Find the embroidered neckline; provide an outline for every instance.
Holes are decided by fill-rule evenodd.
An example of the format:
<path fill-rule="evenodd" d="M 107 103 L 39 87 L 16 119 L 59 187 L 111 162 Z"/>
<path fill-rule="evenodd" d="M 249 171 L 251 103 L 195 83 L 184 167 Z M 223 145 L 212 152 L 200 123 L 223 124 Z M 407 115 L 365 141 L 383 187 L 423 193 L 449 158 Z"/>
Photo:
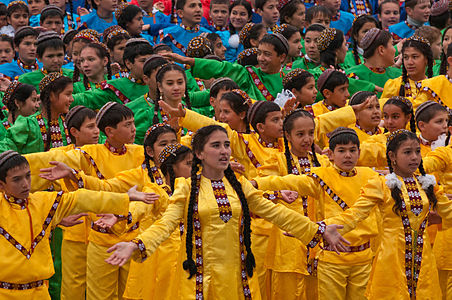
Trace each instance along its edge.
<path fill-rule="evenodd" d="M 338 21 L 340 19 L 340 15 L 341 15 L 340 11 L 338 10 L 337 14 L 331 18 L 331 21 Z"/>
<path fill-rule="evenodd" d="M 259 137 L 258 140 L 261 145 L 267 148 L 270 148 L 279 149 L 279 142 L 277 141 L 276 143 L 272 142 L 268 143 L 261 139 L 261 137 Z"/>
<path fill-rule="evenodd" d="M 339 108 L 339 107 L 335 105 L 329 104 L 326 103 L 325 100 L 322 100 L 322 104 L 330 111 L 333 111 Z"/>
<path fill-rule="evenodd" d="M 411 24 L 410 25 L 406 19 L 405 22 L 405 23 L 410 29 L 415 30 L 419 28 L 420 27 Z"/>
<path fill-rule="evenodd" d="M 359 129 L 366 133 L 367 134 L 372 136 L 373 135 L 379 134 L 381 133 L 381 129 L 377 126 L 373 131 L 369 131 L 365 130 L 357 123 L 354 125 Z"/>
<path fill-rule="evenodd" d="M 94 88 L 99 88 L 99 89 L 101 88 L 104 81 L 106 82 L 106 80 L 103 81 L 98 83 L 94 83 Z M 88 90 L 92 90 L 93 89 L 92 86 L 91 82 L 88 82 Z"/>
<path fill-rule="evenodd" d="M 419 139 L 422 145 L 429 146 L 433 145 L 431 144 L 433 143 L 429 141 L 423 137 L 422 138 L 422 134 L 420 134 L 419 137 Z"/>
<path fill-rule="evenodd" d="M 372 67 L 368 66 L 366 67 L 374 73 L 379 74 L 384 74 L 386 72 L 386 68 L 380 67 Z"/>
<path fill-rule="evenodd" d="M 11 126 L 10 121 L 9 123 L 8 119 L 5 119 L 2 123 L 5 129 L 9 129 Z"/>
<path fill-rule="evenodd" d="M 179 25 L 184 29 L 184 30 L 197 32 L 200 30 L 200 26 L 201 25 L 197 24 L 194 26 L 186 26 L 182 24 Z"/>
<path fill-rule="evenodd" d="M 144 85 L 144 83 L 142 79 L 138 79 L 134 77 L 130 74 L 128 74 L 127 77 L 129 80 L 135 83 L 142 85 Z"/>
<path fill-rule="evenodd" d="M 105 147 L 112 153 L 118 155 L 124 155 L 127 151 L 127 149 L 125 145 L 121 145 L 123 146 L 120 148 L 116 148 L 113 146 L 107 141 L 104 144 Z"/>
<path fill-rule="evenodd" d="M 292 161 L 292 169 L 289 174 L 300 175 L 300 173 L 301 170 L 301 174 L 306 174 L 310 172 L 311 170 L 311 163 L 309 158 L 307 157 L 297 157 L 300 168 L 300 171 L 299 171 L 295 163 L 294 162 L 293 157 L 291 157 Z M 312 153 L 310 153 L 308 154 L 312 156 Z"/>
<path fill-rule="evenodd" d="M 29 70 L 33 70 L 33 71 L 38 69 L 38 64 L 35 59 L 35 63 L 30 65 L 28 65 L 24 63 L 18 58 L 17 61 L 18 66 L 22 69 Z"/>
<path fill-rule="evenodd" d="M 370 10 L 367 4 L 364 0 L 354 0 L 350 1 L 349 0 L 350 6 L 350 12 L 356 17 L 360 16 L 361 15 L 365 15 L 370 13 Z"/>
<path fill-rule="evenodd" d="M 158 168 L 155 166 L 151 167 L 150 166 L 150 170 L 153 176 L 155 181 L 159 186 L 164 184 L 164 181 L 160 173 Z"/>
<path fill-rule="evenodd" d="M 144 98 L 147 104 L 148 104 L 151 108 L 154 103 L 154 100 L 151 99 L 149 95 L 149 93 L 146 93 L 144 96 Z"/>
<path fill-rule="evenodd" d="M 224 183 L 222 180 L 211 180 L 211 184 L 213 191 L 219 210 L 219 216 L 221 220 L 225 223 L 227 223 L 232 217 L 232 211 L 227 195 Z"/>
<path fill-rule="evenodd" d="M 49 73 L 53 73 L 55 72 L 50 72 L 42 67 L 41 69 L 40 69 L 43 74 L 46 75 L 51 74 Z M 61 68 L 58 72 L 59 73 L 62 75 L 63 75 L 63 72 Z"/>
<path fill-rule="evenodd" d="M 50 135 L 51 148 L 55 148 L 64 146 L 64 144 L 60 126 L 59 123 L 59 119 L 55 120 L 51 120 L 49 123 Z M 47 139 L 47 131 L 44 118 L 43 119 L 42 114 L 38 114 L 36 117 L 39 126 L 43 141 L 43 142 L 46 147 Z M 71 144 L 71 140 L 67 128 L 64 117 L 60 115 L 64 129 L 67 145 Z"/>
<path fill-rule="evenodd" d="M 22 210 L 26 208 L 28 204 L 28 200 L 26 199 L 19 199 L 12 196 L 8 196 L 5 192 L 4 197 L 10 204 L 15 204 L 21 207 L 19 208 L 22 209 Z"/>
<path fill-rule="evenodd" d="M 356 168 L 354 168 L 350 171 L 345 171 L 340 169 L 340 168 L 333 164 L 334 169 L 338 172 L 340 176 L 347 177 L 353 177 L 357 175 L 357 171 Z"/>
<path fill-rule="evenodd" d="M 411 97 L 415 100 L 417 93 L 418 95 L 422 87 L 422 80 L 420 81 L 413 81 L 415 85 L 416 91 L 416 95 L 413 96 L 412 89 L 411 91 L 411 87 L 410 80 L 411 82 L 410 78 L 407 83 L 404 85 L 405 91 L 405 97 Z"/>
<path fill-rule="evenodd" d="M 419 216 L 423 209 L 422 200 L 420 193 L 417 187 L 416 181 L 414 177 L 410 177 L 408 178 L 402 178 L 407 190 L 407 193 L 409 197 L 410 202 L 411 210 L 415 216 Z"/>

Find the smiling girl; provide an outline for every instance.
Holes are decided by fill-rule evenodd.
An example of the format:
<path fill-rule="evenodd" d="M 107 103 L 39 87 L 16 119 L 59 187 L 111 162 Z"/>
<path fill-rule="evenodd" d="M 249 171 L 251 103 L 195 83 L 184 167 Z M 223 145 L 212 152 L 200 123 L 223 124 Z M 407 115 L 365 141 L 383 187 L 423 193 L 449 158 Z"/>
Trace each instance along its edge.
<path fill-rule="evenodd" d="M 40 108 L 40 101 L 37 95 L 36 90 L 33 86 L 26 84 L 21 83 L 17 81 L 13 81 L 8 87 L 2 100 L 5 104 L 8 109 L 8 115 L 7 120 L 3 120 L 3 126 L 6 130 L 13 124 L 19 116 L 27 117 L 37 112 Z"/>

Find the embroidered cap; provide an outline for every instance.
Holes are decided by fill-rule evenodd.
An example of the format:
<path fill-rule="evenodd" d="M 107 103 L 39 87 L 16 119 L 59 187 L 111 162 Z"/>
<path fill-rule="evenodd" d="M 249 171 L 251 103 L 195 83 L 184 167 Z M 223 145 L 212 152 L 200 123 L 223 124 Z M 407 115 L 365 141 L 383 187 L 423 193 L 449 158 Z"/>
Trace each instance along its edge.
<path fill-rule="evenodd" d="M 47 11 L 55 10 L 56 11 L 63 17 L 64 15 L 63 11 L 57 6 L 55 5 L 48 5 L 44 7 L 41 11 L 41 15 Z"/>
<path fill-rule="evenodd" d="M 310 74 L 309 72 L 305 70 L 300 68 L 296 68 L 296 69 L 291 70 L 288 74 L 284 76 L 283 81 L 282 79 L 283 86 L 285 86 L 290 82 L 297 79 L 300 75 L 307 73 Z"/>
<path fill-rule="evenodd" d="M 234 82 L 231 78 L 227 77 L 221 77 L 216 79 L 212 82 L 212 83 L 210 87 L 210 91 L 211 90 L 215 87 L 214 86 L 222 82 L 229 81 Z"/>
<path fill-rule="evenodd" d="M 85 109 L 89 109 L 87 107 L 80 105 L 76 105 L 78 106 L 75 106 L 71 109 L 69 111 L 66 115 L 65 120 L 66 124 L 69 124 L 71 119 L 79 112 Z"/>
<path fill-rule="evenodd" d="M 366 91 L 359 91 L 357 92 L 356 92 L 351 96 L 349 101 L 349 105 L 354 105 L 359 103 L 355 103 L 360 95 L 363 94 L 368 94 L 368 96 L 370 92 Z M 372 96 L 369 96 L 364 99 L 366 99 Z"/>
<path fill-rule="evenodd" d="M 78 32 L 74 29 L 69 29 L 71 30 L 66 31 L 63 36 L 62 39 L 65 44 L 68 44 L 72 39 L 73 41 L 73 39 Z"/>
<path fill-rule="evenodd" d="M 73 40 L 82 39 L 86 40 L 90 42 L 99 41 L 99 35 L 93 34 L 93 30 L 87 29 L 86 29 L 79 32 L 74 36 Z"/>
<path fill-rule="evenodd" d="M 209 54 L 212 54 L 212 49 L 210 43 L 210 42 L 206 37 L 202 36 L 197 36 L 193 38 L 192 38 L 188 44 L 187 47 L 186 55 L 189 57 L 200 58 L 202 58 Z"/>
<path fill-rule="evenodd" d="M 329 46 L 334 39 L 337 33 L 336 29 L 332 28 L 327 28 L 323 30 L 319 36 L 317 42 L 317 44 L 319 51 L 325 51 Z"/>
<path fill-rule="evenodd" d="M 257 57 L 258 49 L 256 48 L 249 48 L 244 50 L 238 54 L 237 61 L 238 63 L 244 65 L 242 64 L 243 60 L 244 60 L 248 58 L 255 57 L 257 62 Z"/>
<path fill-rule="evenodd" d="M 248 104 L 246 105 L 251 106 L 253 104 L 252 100 L 246 92 L 240 89 L 234 89 L 230 92 L 232 92 L 242 97 L 244 101 L 243 104 Z"/>
<path fill-rule="evenodd" d="M 381 33 L 381 30 L 377 28 L 372 28 L 365 34 L 360 43 L 360 47 L 364 50 L 367 50 L 377 38 Z"/>
<path fill-rule="evenodd" d="M 327 69 L 321 74 L 317 81 L 318 92 L 319 90 L 320 94 L 322 90 L 328 80 L 335 70 L 333 69 Z"/>
<path fill-rule="evenodd" d="M 388 101 L 392 99 L 392 100 L 399 101 L 403 103 L 408 106 L 412 111 L 413 109 L 413 105 L 411 101 L 407 98 L 402 96 L 392 96 L 392 97 L 388 99 Z"/>
<path fill-rule="evenodd" d="M 5 163 L 11 158 L 14 156 L 19 155 L 21 155 L 17 152 L 12 150 L 8 150 L 0 154 L 0 167 Z"/>
<path fill-rule="evenodd" d="M 392 140 L 396 137 L 400 135 L 411 134 L 412 134 L 412 132 L 405 129 L 398 129 L 393 132 L 388 136 L 386 145 L 388 149 L 388 146 Z"/>
<path fill-rule="evenodd" d="M 437 104 L 440 105 L 437 102 L 429 100 L 421 104 L 416 110 L 415 115 L 415 119 L 417 120 L 419 115 L 420 115 L 422 111 L 423 111 L 429 107 L 430 107 Z"/>
<path fill-rule="evenodd" d="M 130 5 L 126 3 L 127 2 L 120 1 L 117 6 L 114 13 L 116 20 L 119 20 L 125 8 L 126 8 Z"/>
<path fill-rule="evenodd" d="M 161 164 L 172 155 L 172 156 L 176 156 L 176 151 L 182 147 L 184 146 L 179 143 L 174 143 L 176 144 L 169 144 L 164 147 L 160 153 L 158 157 L 158 159 Z"/>
<path fill-rule="evenodd" d="M 115 25 L 108 27 L 103 33 L 102 35 L 104 43 L 108 43 L 109 40 L 115 36 L 119 35 L 120 34 L 124 34 L 129 35 L 128 32 L 118 25 Z"/>
<path fill-rule="evenodd" d="M 280 10 L 281 10 L 288 4 L 293 0 L 279 0 L 279 5 L 278 3 L 279 9 Z M 287 24 L 282 24 L 285 25 Z"/>
<path fill-rule="evenodd" d="M 37 34 L 37 32 L 33 27 L 29 26 L 22 26 L 24 27 L 20 27 L 15 33 L 15 36 L 17 36 L 24 31 L 30 30 L 31 31 L 36 34 Z"/>
<path fill-rule="evenodd" d="M 239 34 L 239 40 L 241 44 L 244 44 L 244 41 L 248 38 L 250 31 L 255 24 L 253 23 L 247 23 L 242 29 Z"/>
<path fill-rule="evenodd" d="M 101 120 L 107 111 L 111 108 L 120 103 L 114 102 L 107 102 L 98 112 L 98 113 L 96 117 L 96 124 L 98 127 Z"/>
<path fill-rule="evenodd" d="M 126 45 L 126 47 L 131 45 L 134 44 L 144 43 L 150 45 L 149 41 L 145 40 L 147 39 L 141 38 L 132 38 L 127 41 L 125 47 Z"/>
<path fill-rule="evenodd" d="M 330 141 L 338 136 L 342 134 L 351 134 L 356 136 L 357 138 L 358 136 L 355 130 L 351 128 L 343 127 L 339 127 L 337 128 L 329 134 L 329 139 Z"/>
<path fill-rule="evenodd" d="M 105 52 L 109 55 L 110 55 L 110 51 L 107 46 L 103 43 L 102 43 L 99 41 L 96 40 L 91 43 L 94 44 L 98 45 L 103 48 Z"/>
<path fill-rule="evenodd" d="M 61 40 L 60 36 L 55 32 L 53 31 L 48 31 L 40 33 L 37 39 L 37 46 L 45 41 L 47 41 L 53 39 L 59 39 Z"/>
<path fill-rule="evenodd" d="M 64 76 L 59 72 L 52 72 L 44 77 L 40 82 L 39 85 L 39 89 L 41 92 L 50 84 L 56 80 Z"/>
<path fill-rule="evenodd" d="M 274 34 L 270 34 L 276 36 L 281 42 L 285 48 L 287 53 L 289 52 L 289 45 L 287 40 L 282 34 L 278 33 L 272 33 Z"/>
<path fill-rule="evenodd" d="M 436 0 L 438 1 L 434 1 L 431 7 L 431 16 L 438 16 L 448 11 L 449 9 L 449 0 Z"/>
<path fill-rule="evenodd" d="M 6 104 L 10 102 L 11 100 L 12 95 L 14 94 L 16 90 L 21 84 L 19 81 L 15 80 L 14 80 L 7 88 L 3 98 L 3 102 Z"/>
<path fill-rule="evenodd" d="M 407 39 L 407 41 L 415 41 L 423 43 L 428 45 L 429 46 L 430 46 L 430 42 L 425 38 L 419 35 L 415 35 L 417 34 L 414 35 Z"/>
<path fill-rule="evenodd" d="M 262 105 L 268 101 L 256 101 L 249 109 L 247 113 L 247 118 L 251 125 L 253 123 L 254 117 L 255 117 L 257 112 Z"/>
<path fill-rule="evenodd" d="M 156 54 L 153 54 L 155 55 L 151 55 L 144 63 L 143 66 L 143 70 L 147 68 L 145 67 L 152 62 L 158 59 L 166 60 L 164 61 L 168 62 L 167 59 L 160 55 Z"/>

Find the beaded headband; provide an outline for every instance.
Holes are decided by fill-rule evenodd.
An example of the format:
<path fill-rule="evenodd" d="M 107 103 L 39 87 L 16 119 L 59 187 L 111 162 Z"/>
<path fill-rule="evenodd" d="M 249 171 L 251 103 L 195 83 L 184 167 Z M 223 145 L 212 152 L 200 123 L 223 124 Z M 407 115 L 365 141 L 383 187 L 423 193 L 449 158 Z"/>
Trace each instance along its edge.
<path fill-rule="evenodd" d="M 114 31 L 118 30 L 119 31 L 124 30 L 123 28 L 118 25 L 115 25 L 111 26 L 104 30 L 102 34 L 103 40 L 105 43 L 106 41 L 107 38 L 108 40 L 108 35 Z"/>
<path fill-rule="evenodd" d="M 249 106 L 253 105 L 252 104 L 252 100 L 246 92 L 240 89 L 234 89 L 230 92 L 232 92 L 242 97 L 244 101 L 243 104 L 247 104 Z"/>
<path fill-rule="evenodd" d="M 244 44 L 245 39 L 246 40 L 248 36 L 250 31 L 254 25 L 254 23 L 247 23 L 242 29 L 239 34 L 239 40 L 241 44 Z"/>
<path fill-rule="evenodd" d="M 282 34 L 278 33 L 273 33 L 272 35 L 276 36 L 282 43 L 286 50 L 286 52 L 289 52 L 289 45 L 287 40 Z"/>
<path fill-rule="evenodd" d="M 82 39 L 86 40 L 90 42 L 99 41 L 99 38 L 90 31 L 87 29 L 85 30 L 83 30 L 76 34 L 73 39 L 74 41 L 78 39 Z"/>
<path fill-rule="evenodd" d="M 215 87 L 214 86 L 222 82 L 229 81 L 235 82 L 230 78 L 228 77 L 221 77 L 216 79 L 212 82 L 212 83 L 210 87 L 210 91 L 211 90 Z"/>
<path fill-rule="evenodd" d="M 38 45 L 46 41 L 54 39 L 58 39 L 61 40 L 60 36 L 55 32 L 53 31 L 48 31 L 40 33 L 37 39 L 37 43 Z"/>
<path fill-rule="evenodd" d="M 388 146 L 392 140 L 396 137 L 400 135 L 411 133 L 412 132 L 405 129 L 398 129 L 393 132 L 388 136 L 386 145 L 388 148 Z"/>
<path fill-rule="evenodd" d="M 69 124 L 70 120 L 80 111 L 84 109 L 89 109 L 84 106 L 80 105 L 78 105 L 69 110 L 69 111 L 66 115 L 65 120 L 66 124 Z"/>
<path fill-rule="evenodd" d="M 252 55 L 257 55 L 258 51 L 258 49 L 256 48 L 249 48 L 244 50 L 238 54 L 237 61 L 239 62 L 247 57 L 254 56 Z"/>
<path fill-rule="evenodd" d="M 429 46 L 430 46 L 430 42 L 426 39 L 423 37 L 419 35 L 416 35 L 416 34 L 407 39 L 407 41 L 413 40 L 411 41 L 417 41 L 428 45 Z"/>
<path fill-rule="evenodd" d="M 10 97 L 14 94 L 15 90 L 22 84 L 19 81 L 15 80 L 8 86 L 4 95 L 3 99 L 2 99 L 5 104 L 9 103 L 11 101 Z"/>
<path fill-rule="evenodd" d="M 358 136 L 355 130 L 350 128 L 344 127 L 339 127 L 335 129 L 335 130 L 330 133 L 329 140 L 331 140 L 336 137 L 343 134 L 350 134 L 354 135 L 358 137 Z"/>
<path fill-rule="evenodd" d="M 143 70 L 145 69 L 148 64 L 157 59 L 162 59 L 166 60 L 167 59 L 162 56 L 157 54 L 153 54 L 155 55 L 151 55 L 144 63 L 143 66 Z"/>
<path fill-rule="evenodd" d="M 275 30 L 274 29 L 273 33 L 283 34 L 281 33 L 288 28 L 288 24 L 286 23 L 285 23 L 281 25 Z"/>
<path fill-rule="evenodd" d="M 325 51 L 329 46 L 334 39 L 337 33 L 336 29 L 332 28 L 325 28 L 321 33 L 318 38 L 317 44 L 319 51 Z"/>
<path fill-rule="evenodd" d="M 402 96 L 394 96 L 390 98 L 387 100 L 391 100 L 391 99 L 399 101 L 403 103 L 408 106 L 411 110 L 413 110 L 413 106 L 412 102 L 408 99 Z"/>
<path fill-rule="evenodd" d="M 119 20 L 125 8 L 126 8 L 130 5 L 122 1 L 120 1 L 117 6 L 117 8 L 116 8 L 114 13 L 115 15 L 116 20 Z"/>
<path fill-rule="evenodd" d="M 97 116 L 96 117 L 96 124 L 98 127 L 101 120 L 107 111 L 114 106 L 118 104 L 117 102 L 107 102 L 98 112 Z"/>
<path fill-rule="evenodd" d="M 365 34 L 360 43 L 360 47 L 364 50 L 367 50 L 371 45 L 377 38 L 381 33 L 382 32 L 380 29 L 376 28 L 372 28 Z"/>
<path fill-rule="evenodd" d="M 15 32 L 15 36 L 17 36 L 23 31 L 27 30 L 31 30 L 35 32 L 37 31 L 32 27 L 30 26 L 23 26 L 25 27 L 21 27 Z"/>
<path fill-rule="evenodd" d="M 100 46 L 100 47 L 104 49 L 107 54 L 110 55 L 110 51 L 107 46 L 103 43 L 100 42 L 96 40 L 94 41 L 90 44 L 95 44 Z"/>
<path fill-rule="evenodd" d="M 0 154 L 0 167 L 5 163 L 11 158 L 14 156 L 19 155 L 21 155 L 17 152 L 12 150 L 8 150 Z"/>
<path fill-rule="evenodd" d="M 22 4 L 26 6 L 27 6 L 27 3 L 21 0 L 17 0 L 10 2 L 7 7 L 7 9 L 8 9 L 13 6 L 15 5 Z"/>
<path fill-rule="evenodd" d="M 164 147 L 160 153 L 158 157 L 158 159 L 160 163 L 161 164 L 172 155 L 172 156 L 176 156 L 176 151 L 183 147 L 184 146 L 179 143 L 174 143 L 176 144 L 169 144 Z"/>
<path fill-rule="evenodd" d="M 171 129 L 171 126 L 167 125 L 169 124 L 161 123 L 158 123 L 154 124 L 147 130 L 145 134 L 143 142 L 144 141 L 146 141 L 147 137 L 155 130 L 158 128 L 163 127 L 168 127 L 166 128 Z"/>
<path fill-rule="evenodd" d="M 361 94 L 364 93 L 369 93 L 366 91 L 360 91 L 356 92 L 351 96 L 349 101 L 349 105 L 354 105 L 355 103 L 356 98 Z M 370 95 L 369 97 L 371 97 Z"/>
<path fill-rule="evenodd" d="M 61 16 L 64 16 L 63 12 L 58 6 L 52 5 L 48 5 L 46 6 L 41 10 L 41 14 L 42 14 L 47 11 L 51 10 L 55 10 L 59 12 Z"/>
<path fill-rule="evenodd" d="M 283 85 L 284 86 L 290 82 L 294 80 L 299 76 L 305 73 L 309 73 L 310 74 L 309 72 L 305 70 L 300 68 L 296 68 L 291 71 L 286 75 L 284 77 L 282 81 Z"/>
<path fill-rule="evenodd" d="M 434 2 L 433 3 L 431 7 L 431 16 L 438 16 L 448 11 L 449 7 L 449 0 L 438 0 Z"/>
<path fill-rule="evenodd" d="M 206 56 L 207 55 L 212 53 L 212 49 L 209 41 L 206 37 L 202 36 L 199 36 L 192 38 L 188 44 L 186 54 L 189 57 L 193 57 L 202 58 Z"/>
<path fill-rule="evenodd" d="M 317 81 L 317 86 L 320 93 L 322 91 L 325 84 L 328 80 L 335 70 L 333 69 L 327 69 L 327 70 L 323 72 L 320 76 Z"/>
<path fill-rule="evenodd" d="M 136 43 L 138 44 L 139 43 L 144 43 L 150 45 L 149 41 L 145 40 L 147 39 L 141 38 L 132 38 L 127 41 L 125 47 L 126 45 L 126 47 Z"/>
<path fill-rule="evenodd" d="M 64 76 L 60 73 L 58 72 L 54 72 L 47 75 L 40 81 L 39 85 L 39 89 L 41 92 L 50 84 L 56 80 Z"/>
<path fill-rule="evenodd" d="M 421 104 L 416 110 L 415 115 L 415 119 L 417 120 L 420 113 L 429 107 L 439 103 L 430 100 Z"/>
<path fill-rule="evenodd" d="M 279 4 L 278 7 L 279 5 L 279 10 L 280 10 L 285 6 L 291 2 L 293 0 L 279 0 Z M 283 25 L 285 25 L 284 23 Z"/>

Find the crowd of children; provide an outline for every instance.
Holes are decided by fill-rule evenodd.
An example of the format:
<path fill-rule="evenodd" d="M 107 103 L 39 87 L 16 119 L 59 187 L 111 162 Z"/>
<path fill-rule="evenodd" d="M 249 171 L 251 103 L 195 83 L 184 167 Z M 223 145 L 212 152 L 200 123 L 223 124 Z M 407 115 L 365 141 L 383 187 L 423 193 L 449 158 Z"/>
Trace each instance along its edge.
<path fill-rule="evenodd" d="M 452 142 L 452 97 L 452 1 L 443 0 L 254 0 L 133 0 L 129 2 L 113 0 L 0 0 L 0 230 L 1 258 L 0 299 L 104 300 L 127 299 L 205 299 L 322 300 L 329 299 L 452 299 Z"/>

